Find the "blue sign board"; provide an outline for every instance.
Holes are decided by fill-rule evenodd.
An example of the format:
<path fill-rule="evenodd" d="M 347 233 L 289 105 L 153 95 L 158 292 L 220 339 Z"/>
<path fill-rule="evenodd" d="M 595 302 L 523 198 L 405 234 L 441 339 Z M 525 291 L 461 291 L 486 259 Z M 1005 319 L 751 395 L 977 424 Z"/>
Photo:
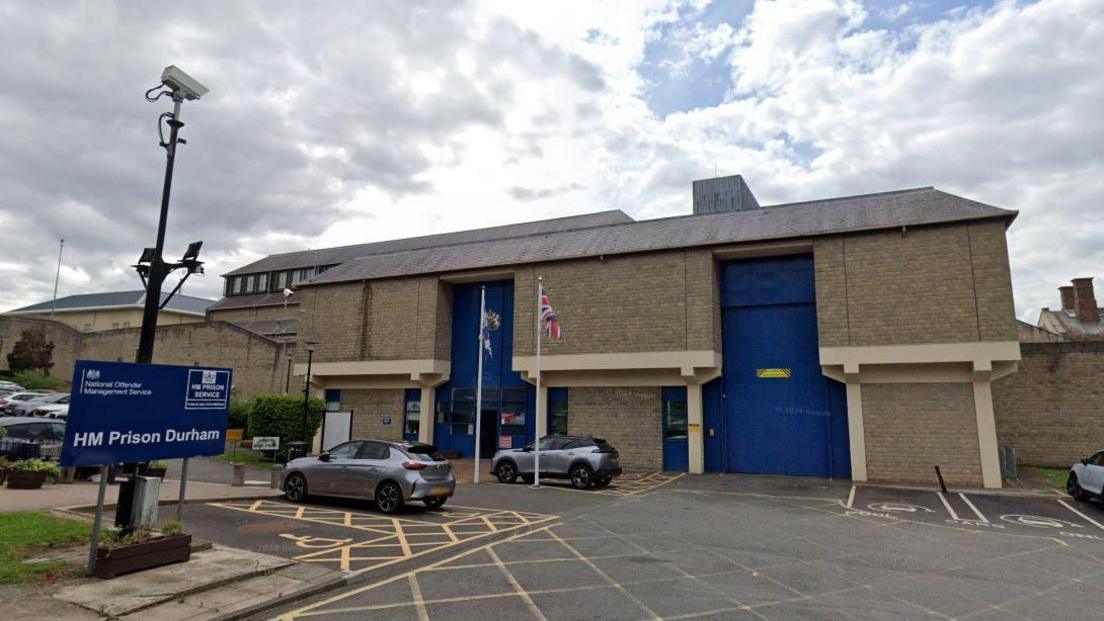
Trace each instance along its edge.
<path fill-rule="evenodd" d="M 232 378 L 232 369 L 91 361 L 76 362 L 61 462 L 65 467 L 137 462 L 223 453 Z"/>

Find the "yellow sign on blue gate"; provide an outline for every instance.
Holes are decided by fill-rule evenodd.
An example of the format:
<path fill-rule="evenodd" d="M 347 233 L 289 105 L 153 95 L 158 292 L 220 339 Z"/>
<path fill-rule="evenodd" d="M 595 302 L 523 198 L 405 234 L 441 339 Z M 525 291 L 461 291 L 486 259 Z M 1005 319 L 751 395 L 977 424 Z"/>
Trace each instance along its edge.
<path fill-rule="evenodd" d="M 760 368 L 756 370 L 756 378 L 791 378 L 791 368 Z"/>

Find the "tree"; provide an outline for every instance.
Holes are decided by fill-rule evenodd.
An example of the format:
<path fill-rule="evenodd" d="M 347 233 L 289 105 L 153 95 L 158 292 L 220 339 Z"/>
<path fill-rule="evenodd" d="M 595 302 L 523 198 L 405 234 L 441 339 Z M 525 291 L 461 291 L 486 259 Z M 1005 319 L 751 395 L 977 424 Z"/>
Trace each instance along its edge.
<path fill-rule="evenodd" d="M 43 330 L 28 329 L 22 332 L 20 340 L 16 342 L 12 350 L 7 356 L 9 369 L 13 372 L 32 370 L 40 370 L 44 373 L 48 373 L 53 364 L 52 355 L 55 345 L 52 341 L 48 341 Z"/>

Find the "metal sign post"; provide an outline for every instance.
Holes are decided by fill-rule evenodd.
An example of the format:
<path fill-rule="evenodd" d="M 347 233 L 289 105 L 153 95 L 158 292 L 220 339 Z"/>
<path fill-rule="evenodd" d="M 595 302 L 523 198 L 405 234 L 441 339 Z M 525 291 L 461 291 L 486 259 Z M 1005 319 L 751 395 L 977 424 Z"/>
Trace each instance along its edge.
<path fill-rule="evenodd" d="M 97 500 L 94 518 L 91 542 L 87 567 L 87 574 L 91 575 L 95 567 L 96 559 L 96 555 L 98 548 L 102 522 L 103 510 L 108 474 L 108 465 L 101 465 L 99 472 L 99 484 Z"/>

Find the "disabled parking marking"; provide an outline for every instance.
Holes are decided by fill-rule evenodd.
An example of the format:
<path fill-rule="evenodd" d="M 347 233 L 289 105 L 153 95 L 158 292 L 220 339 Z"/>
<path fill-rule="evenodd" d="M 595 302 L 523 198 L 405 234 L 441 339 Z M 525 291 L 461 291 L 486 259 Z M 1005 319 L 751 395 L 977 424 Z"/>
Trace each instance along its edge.
<path fill-rule="evenodd" d="M 959 517 L 955 511 L 942 492 L 936 492 L 936 494 L 950 515 L 952 519 L 956 521 L 960 521 Z"/>
<path fill-rule="evenodd" d="M 988 524 L 989 520 L 985 516 L 969 499 L 965 494 L 959 492 L 959 496 L 967 505 L 978 517 L 981 522 Z"/>
<path fill-rule="evenodd" d="M 904 503 L 886 502 L 873 503 L 868 506 L 872 511 L 885 512 L 918 513 L 923 512 L 934 513 L 934 511 L 928 507 Z"/>
<path fill-rule="evenodd" d="M 1009 514 L 1001 516 L 1001 520 L 1011 523 L 1026 526 L 1037 528 L 1046 528 L 1063 529 L 1068 527 L 1077 528 L 1084 528 L 1079 524 L 1047 516 L 1043 516 L 1022 514 Z"/>
<path fill-rule="evenodd" d="M 260 500 L 253 502 L 214 502 L 207 505 L 256 515 L 324 524 L 373 535 L 367 539 L 314 537 L 282 533 L 277 537 L 293 541 L 297 547 L 311 550 L 292 558 L 300 562 L 336 564 L 339 569 L 360 573 L 501 532 L 506 532 L 554 520 L 559 516 L 516 511 L 456 507 L 428 515 L 443 518 L 443 521 L 389 516 L 307 506 L 298 506 L 270 500 Z"/>

